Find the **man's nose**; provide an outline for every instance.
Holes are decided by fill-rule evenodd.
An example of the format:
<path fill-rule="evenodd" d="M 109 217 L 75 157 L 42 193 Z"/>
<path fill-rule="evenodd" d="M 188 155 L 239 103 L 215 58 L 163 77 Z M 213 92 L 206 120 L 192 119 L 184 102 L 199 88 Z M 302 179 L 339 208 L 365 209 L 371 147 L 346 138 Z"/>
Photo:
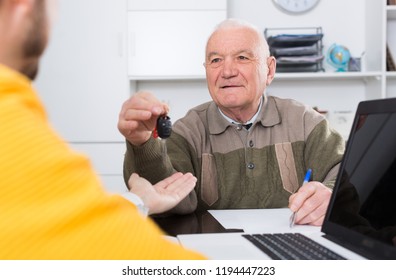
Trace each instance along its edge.
<path fill-rule="evenodd" d="M 228 58 L 224 60 L 224 62 L 222 72 L 222 76 L 225 78 L 229 78 L 237 75 L 238 74 L 238 70 L 236 62 L 231 58 Z"/>

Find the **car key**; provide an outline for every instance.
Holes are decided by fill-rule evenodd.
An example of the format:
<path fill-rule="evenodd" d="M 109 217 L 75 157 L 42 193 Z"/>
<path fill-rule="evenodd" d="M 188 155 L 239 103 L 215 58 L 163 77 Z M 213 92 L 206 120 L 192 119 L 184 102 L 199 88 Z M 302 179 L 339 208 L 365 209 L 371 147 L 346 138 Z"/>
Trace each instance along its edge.
<path fill-rule="evenodd" d="M 162 139 L 166 139 L 166 138 L 170 137 L 172 129 L 172 124 L 169 116 L 165 115 L 161 115 L 157 120 L 156 130 L 157 130 L 158 137 L 159 137 Z"/>
<path fill-rule="evenodd" d="M 169 116 L 165 115 L 161 115 L 157 120 L 156 126 L 153 133 L 154 138 L 158 138 L 158 136 L 161 140 L 160 144 L 161 144 L 162 151 L 162 155 L 165 159 L 167 153 L 166 144 L 166 138 L 170 137 L 172 129 L 172 124 Z"/>

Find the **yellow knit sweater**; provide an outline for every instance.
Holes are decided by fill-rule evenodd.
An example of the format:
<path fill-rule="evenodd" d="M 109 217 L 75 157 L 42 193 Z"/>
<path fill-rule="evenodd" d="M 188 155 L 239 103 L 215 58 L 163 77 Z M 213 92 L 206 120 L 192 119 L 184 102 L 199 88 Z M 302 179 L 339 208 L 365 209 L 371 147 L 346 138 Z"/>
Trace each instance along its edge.
<path fill-rule="evenodd" d="M 203 257 L 164 239 L 161 232 L 151 220 L 142 218 L 134 205 L 120 196 L 106 193 L 88 159 L 84 156 L 73 151 L 57 134 L 50 126 L 43 107 L 28 79 L 19 73 L 0 64 L 0 259 L 199 259 Z"/>

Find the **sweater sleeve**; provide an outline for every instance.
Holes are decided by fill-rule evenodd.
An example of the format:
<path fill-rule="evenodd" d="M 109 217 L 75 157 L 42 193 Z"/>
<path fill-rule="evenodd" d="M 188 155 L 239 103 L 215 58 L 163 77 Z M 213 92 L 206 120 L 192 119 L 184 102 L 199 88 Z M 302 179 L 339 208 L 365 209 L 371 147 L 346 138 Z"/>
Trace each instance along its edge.
<path fill-rule="evenodd" d="M 130 176 L 135 172 L 149 181 L 154 184 L 168 177 L 176 172 L 180 172 L 184 173 L 189 172 L 196 176 L 194 170 L 190 168 L 191 164 L 185 157 L 185 152 L 178 148 L 178 142 L 181 138 L 174 133 L 173 132 L 171 138 L 165 141 L 157 140 L 159 139 L 150 138 L 144 145 L 137 147 L 128 142 L 124 162 L 124 180 L 127 184 Z M 197 209 L 197 202 L 196 193 L 193 191 L 175 207 L 163 215 L 174 214 L 186 214 L 191 213 Z M 180 164 L 180 162 L 184 162 L 186 164 Z M 179 140 L 174 140 L 175 138 Z"/>
<path fill-rule="evenodd" d="M 306 145 L 304 155 L 306 166 L 314 170 L 313 179 L 321 182 L 329 188 L 333 188 L 334 186 L 340 163 L 341 162 L 345 147 L 345 142 L 340 134 L 330 127 L 327 120 L 323 120 L 317 124 L 308 136 L 306 141 Z"/>
<path fill-rule="evenodd" d="M 126 153 L 124 159 L 124 180 L 126 185 L 132 173 L 136 173 L 143 177 L 153 184 L 154 184 L 172 175 L 175 171 L 167 154 L 167 150 L 165 142 L 151 137 L 148 141 L 141 146 L 135 146 L 126 140 Z"/>

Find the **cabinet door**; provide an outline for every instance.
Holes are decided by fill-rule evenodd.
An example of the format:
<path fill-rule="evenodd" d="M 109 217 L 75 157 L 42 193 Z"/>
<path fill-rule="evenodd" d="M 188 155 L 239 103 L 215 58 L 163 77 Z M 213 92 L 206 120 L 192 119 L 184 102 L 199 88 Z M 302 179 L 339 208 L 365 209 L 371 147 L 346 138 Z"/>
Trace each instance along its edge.
<path fill-rule="evenodd" d="M 203 65 L 205 54 L 205 48 L 206 42 L 210 34 L 218 23 L 226 18 L 226 9 L 222 10 L 160 10 L 128 11 L 128 32 L 129 36 L 128 47 L 129 54 L 128 63 L 128 73 L 131 79 L 163 77 L 174 77 L 178 78 L 189 77 L 204 77 L 205 73 Z"/>
<path fill-rule="evenodd" d="M 167 1 L 161 0 L 128 0 L 128 10 L 138 11 L 145 10 L 162 10 L 160 11 L 169 10 L 225 10 L 227 7 L 227 0 L 215 0 L 217 1 L 209 0 L 165 0 Z"/>
<path fill-rule="evenodd" d="M 53 27 L 50 43 L 42 61 L 40 72 L 36 85 L 45 104 L 51 121 L 63 137 L 72 142 L 92 142 L 119 141 L 123 139 L 117 129 L 118 114 L 122 104 L 128 97 L 128 87 L 126 49 L 126 30 L 127 26 L 126 13 L 126 0 L 83 0 L 59 0 L 59 11 L 57 20 Z"/>

